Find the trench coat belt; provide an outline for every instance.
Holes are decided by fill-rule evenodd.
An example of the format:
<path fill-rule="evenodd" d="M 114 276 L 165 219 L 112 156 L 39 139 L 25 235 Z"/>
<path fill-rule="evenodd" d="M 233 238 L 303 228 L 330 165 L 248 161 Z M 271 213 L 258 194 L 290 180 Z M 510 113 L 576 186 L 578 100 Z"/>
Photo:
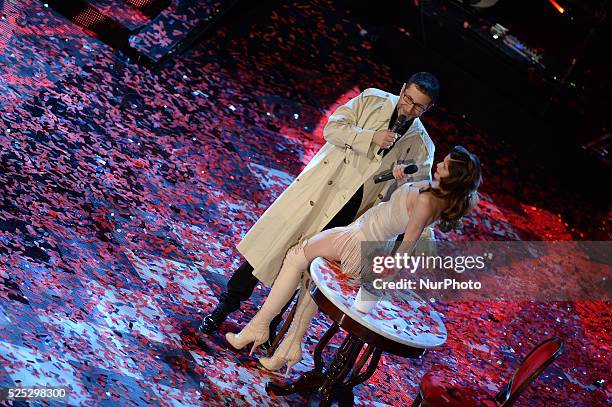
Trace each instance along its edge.
<path fill-rule="evenodd" d="M 343 160 L 346 164 L 350 163 L 355 153 L 354 152 L 351 145 L 347 144 L 345 144 L 345 156 Z"/>

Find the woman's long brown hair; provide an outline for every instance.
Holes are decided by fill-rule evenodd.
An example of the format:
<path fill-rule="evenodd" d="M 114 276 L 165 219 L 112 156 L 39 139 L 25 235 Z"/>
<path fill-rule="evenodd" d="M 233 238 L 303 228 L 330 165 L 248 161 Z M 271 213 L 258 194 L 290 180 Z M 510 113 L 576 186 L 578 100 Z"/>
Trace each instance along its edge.
<path fill-rule="evenodd" d="M 440 228 L 444 233 L 461 225 L 461 218 L 472 208 L 477 204 L 478 200 L 477 190 L 481 182 L 481 172 L 479 158 L 461 146 L 454 146 L 450 153 L 449 170 L 449 175 L 439 180 L 439 188 L 429 188 L 433 195 L 446 201 L 448 205 L 442 212 L 440 216 Z"/>

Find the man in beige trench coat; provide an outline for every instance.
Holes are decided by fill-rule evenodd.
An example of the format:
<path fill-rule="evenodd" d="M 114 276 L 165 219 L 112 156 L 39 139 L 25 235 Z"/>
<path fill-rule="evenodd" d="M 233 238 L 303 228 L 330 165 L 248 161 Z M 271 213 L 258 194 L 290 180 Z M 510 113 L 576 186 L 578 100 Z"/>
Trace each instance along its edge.
<path fill-rule="evenodd" d="M 430 172 L 434 156 L 434 146 L 419 118 L 435 101 L 439 92 L 438 80 L 431 74 L 422 72 L 414 75 L 403 85 L 399 96 L 381 90 L 370 88 L 340 107 L 330 116 L 324 131 L 325 144 L 293 182 L 264 213 L 244 237 L 237 247 L 246 260 L 232 275 L 216 309 L 204 319 L 198 330 L 201 334 L 215 332 L 228 315 L 239 308 L 241 302 L 249 298 L 258 282 L 271 286 L 278 273 L 287 250 L 301 239 L 333 227 L 346 226 L 368 209 L 383 200 L 397 184 L 392 181 L 376 184 L 372 181 L 375 174 L 393 168 L 398 175 L 405 164 L 415 162 L 420 170 L 410 178 L 414 181 L 432 178 Z M 404 135 L 391 132 L 397 118 L 402 115 L 412 121 Z M 271 325 L 271 333 L 275 332 L 280 319 L 280 314 Z M 428 227 L 421 238 L 432 238 L 433 231 Z M 397 183 L 406 182 L 409 178 L 397 175 Z"/>

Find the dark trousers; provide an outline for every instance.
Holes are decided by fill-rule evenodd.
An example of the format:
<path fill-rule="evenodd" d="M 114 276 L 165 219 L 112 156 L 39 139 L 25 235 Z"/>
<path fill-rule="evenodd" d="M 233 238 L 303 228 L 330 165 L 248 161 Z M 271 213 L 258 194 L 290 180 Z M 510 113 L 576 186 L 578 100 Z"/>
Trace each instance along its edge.
<path fill-rule="evenodd" d="M 234 273 L 228 282 L 226 292 L 222 293 L 220 297 L 220 304 L 223 303 L 229 310 L 234 311 L 240 308 L 240 303 L 248 299 L 252 294 L 256 285 L 259 281 L 252 273 L 254 268 L 245 260 L 242 264 Z M 330 221 L 322 230 L 330 229 L 336 227 L 349 225 L 355 218 L 363 197 L 363 186 L 361 186 L 352 197 Z M 281 317 L 288 305 L 288 303 L 279 315 L 272 322 L 271 326 L 276 326 Z"/>

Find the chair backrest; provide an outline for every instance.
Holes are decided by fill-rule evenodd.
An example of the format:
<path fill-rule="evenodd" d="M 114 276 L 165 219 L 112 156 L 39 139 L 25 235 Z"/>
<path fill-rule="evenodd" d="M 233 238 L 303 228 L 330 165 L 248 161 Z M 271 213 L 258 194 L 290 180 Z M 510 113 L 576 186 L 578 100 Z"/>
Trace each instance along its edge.
<path fill-rule="evenodd" d="M 519 396 L 535 378 L 539 376 L 547 366 L 549 366 L 562 352 L 564 345 L 563 339 L 555 337 L 546 340 L 542 342 L 532 350 L 524 359 L 518 368 L 514 373 L 510 382 L 496 395 L 496 399 L 503 407 L 511 406 Z"/>

